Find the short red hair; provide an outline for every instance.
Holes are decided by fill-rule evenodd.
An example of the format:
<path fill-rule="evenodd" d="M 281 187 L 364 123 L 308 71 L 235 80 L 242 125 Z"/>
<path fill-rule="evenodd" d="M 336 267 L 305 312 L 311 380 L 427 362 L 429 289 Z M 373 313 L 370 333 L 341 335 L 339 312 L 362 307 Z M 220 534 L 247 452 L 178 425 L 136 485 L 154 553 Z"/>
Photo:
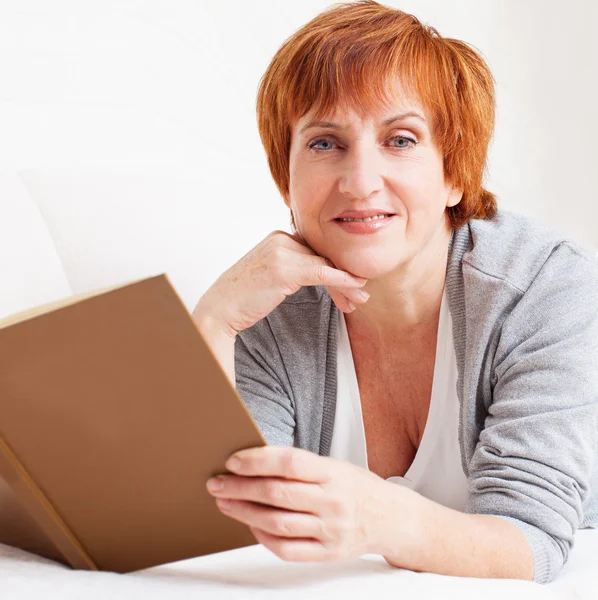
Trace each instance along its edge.
<path fill-rule="evenodd" d="M 288 198 L 290 181 L 289 158 L 292 124 L 313 108 L 315 120 L 320 120 L 340 106 L 353 105 L 359 112 L 371 112 L 388 103 L 397 76 L 406 94 L 418 99 L 433 118 L 433 140 L 444 156 L 444 174 L 449 183 L 464 192 L 460 203 L 447 209 L 452 227 L 459 228 L 471 218 L 491 218 L 496 212 L 496 197 L 482 187 L 488 148 L 495 124 L 495 103 L 494 80 L 488 65 L 473 47 L 459 40 L 441 37 L 435 29 L 422 23 L 414 16 L 371 0 L 361 0 L 357 2 L 334 5 L 314 18 L 285 41 L 272 60 L 260 82 L 257 98 L 257 117 L 259 131 L 273 179 L 283 197 Z"/>

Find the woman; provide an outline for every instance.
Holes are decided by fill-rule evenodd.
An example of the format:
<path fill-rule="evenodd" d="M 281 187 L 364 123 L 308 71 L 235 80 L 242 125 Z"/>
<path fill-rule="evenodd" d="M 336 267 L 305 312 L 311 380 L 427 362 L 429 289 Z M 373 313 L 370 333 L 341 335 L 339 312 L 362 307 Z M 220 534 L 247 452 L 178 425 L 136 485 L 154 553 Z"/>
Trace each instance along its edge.
<path fill-rule="evenodd" d="M 207 485 L 224 514 L 249 525 L 257 540 L 285 560 L 316 561 L 348 559 L 370 552 L 382 554 L 389 564 L 407 569 L 462 576 L 521 578 L 543 583 L 551 581 L 567 559 L 577 528 L 598 525 L 596 454 L 598 407 L 598 269 L 592 255 L 530 219 L 497 210 L 495 197 L 481 186 L 494 120 L 494 79 L 482 58 L 466 43 L 442 37 L 412 16 L 370 1 L 335 6 L 319 15 L 283 44 L 262 79 L 257 104 L 259 129 L 274 179 L 292 215 L 293 233 L 273 232 L 216 281 L 195 306 L 194 318 L 270 445 L 237 453 L 226 465 L 232 474 L 212 479 Z"/>

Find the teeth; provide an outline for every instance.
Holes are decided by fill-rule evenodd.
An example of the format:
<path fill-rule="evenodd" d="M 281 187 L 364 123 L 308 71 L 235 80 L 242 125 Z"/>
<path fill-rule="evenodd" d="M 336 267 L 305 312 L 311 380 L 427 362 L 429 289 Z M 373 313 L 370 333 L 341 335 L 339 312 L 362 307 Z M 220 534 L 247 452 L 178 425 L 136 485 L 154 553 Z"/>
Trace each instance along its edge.
<path fill-rule="evenodd" d="M 382 219 L 390 215 L 376 215 L 376 216 L 365 218 L 360 219 L 354 218 L 341 218 L 340 220 L 344 222 L 354 222 L 352 221 L 360 222 L 364 222 Z"/>

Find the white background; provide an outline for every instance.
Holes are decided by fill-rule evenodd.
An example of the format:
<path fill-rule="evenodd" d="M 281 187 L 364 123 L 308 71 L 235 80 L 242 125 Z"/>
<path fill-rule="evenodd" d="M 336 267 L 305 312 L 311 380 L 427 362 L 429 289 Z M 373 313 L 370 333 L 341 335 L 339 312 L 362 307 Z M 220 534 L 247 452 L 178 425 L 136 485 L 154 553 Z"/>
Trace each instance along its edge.
<path fill-rule="evenodd" d="M 256 128 L 254 107 L 258 82 L 275 51 L 290 34 L 332 3 L 324 0 L 11 0 L 0 0 L 0 168 L 20 175 L 48 223 L 74 292 L 138 275 L 142 257 L 135 249 L 152 237 L 145 270 L 169 270 L 181 284 L 188 304 L 225 269 L 273 229 L 289 230 L 289 215 L 270 177 Z M 598 104 L 598 2 L 591 0 L 396 0 L 385 3 L 412 13 L 437 28 L 441 35 L 463 39 L 479 49 L 492 68 L 497 84 L 498 116 L 486 183 L 503 207 L 534 215 L 586 246 L 598 249 L 598 119 L 595 108 Z M 74 267 L 84 254 L 90 268 L 84 272 Z M 128 237 L 129 245 L 123 251 L 122 239 Z M 139 195 L 148 195 L 146 206 Z"/>

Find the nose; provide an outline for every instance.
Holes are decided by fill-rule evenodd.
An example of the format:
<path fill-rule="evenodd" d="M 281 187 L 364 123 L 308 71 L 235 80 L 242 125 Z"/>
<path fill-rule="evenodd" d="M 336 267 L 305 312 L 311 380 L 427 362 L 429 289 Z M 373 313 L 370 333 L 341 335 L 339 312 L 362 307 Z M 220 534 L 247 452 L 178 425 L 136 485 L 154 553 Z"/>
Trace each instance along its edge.
<path fill-rule="evenodd" d="M 355 144 L 348 150 L 342 163 L 342 172 L 339 179 L 339 192 L 345 196 L 358 199 L 367 198 L 374 193 L 382 189 L 384 184 L 383 173 L 384 165 L 377 148 L 365 142 Z"/>

